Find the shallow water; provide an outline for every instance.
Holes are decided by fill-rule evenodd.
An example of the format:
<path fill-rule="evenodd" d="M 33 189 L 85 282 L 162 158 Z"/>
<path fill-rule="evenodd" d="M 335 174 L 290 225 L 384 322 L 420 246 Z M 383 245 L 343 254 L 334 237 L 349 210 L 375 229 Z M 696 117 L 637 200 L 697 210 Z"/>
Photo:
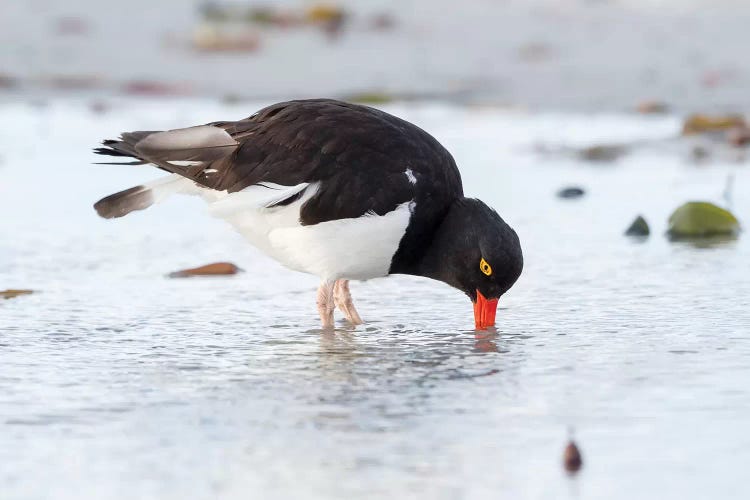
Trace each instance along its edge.
<path fill-rule="evenodd" d="M 0 129 L 0 288 L 33 288 L 40 293 L 0 303 L 0 492 L 3 499 L 157 498 L 433 498 L 746 498 L 745 468 L 750 461 L 750 311 L 750 246 L 746 237 L 705 248 L 669 243 L 662 235 L 670 210 L 690 198 L 720 202 L 728 174 L 735 173 L 733 208 L 741 220 L 750 220 L 750 179 L 746 166 L 732 164 L 690 165 L 679 148 L 642 148 L 612 165 L 585 164 L 564 156 L 538 156 L 532 146 L 540 142 L 569 145 L 670 137 L 679 130 L 678 118 L 533 114 L 429 105 L 387 108 L 431 131 L 453 152 L 463 172 L 466 190 L 493 205 L 520 234 L 526 256 L 525 274 L 502 302 L 497 332 L 474 333 L 470 302 L 458 292 L 428 280 L 400 277 L 353 284 L 353 292 L 367 325 L 352 330 L 341 323 L 335 332 L 318 331 L 314 302 L 316 279 L 283 269 L 248 246 L 224 224 L 205 215 L 198 200 L 178 199 L 116 221 L 99 220 L 90 206 L 99 197 L 159 175 L 145 167 L 93 166 L 90 150 L 100 139 L 128 129 L 160 129 L 249 114 L 258 106 L 229 107 L 203 101 L 116 101 L 108 113 L 96 116 L 82 101 L 62 100 L 45 105 L 5 104 Z M 247 272 L 232 278 L 169 280 L 169 271 L 219 260 L 232 260 Z M 584 453 L 585 469 L 574 479 L 562 472 L 560 457 L 571 426 Z M 626 239 L 621 233 L 639 212 L 649 220 L 654 234 L 645 243 Z M 554 191 L 567 184 L 582 184 L 589 193 L 578 201 L 558 200 Z"/>

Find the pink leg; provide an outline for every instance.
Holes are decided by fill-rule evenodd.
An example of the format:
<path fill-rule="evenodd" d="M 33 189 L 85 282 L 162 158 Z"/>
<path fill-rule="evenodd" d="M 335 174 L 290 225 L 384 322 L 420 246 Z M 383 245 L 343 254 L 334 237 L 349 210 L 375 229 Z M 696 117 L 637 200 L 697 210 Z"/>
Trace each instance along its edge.
<path fill-rule="evenodd" d="M 317 292 L 317 306 L 323 328 L 332 328 L 334 323 L 333 318 L 334 304 L 333 295 L 335 282 L 331 281 L 323 281 L 320 286 Z"/>
<path fill-rule="evenodd" d="M 336 280 L 334 288 L 334 298 L 335 304 L 344 315 L 349 322 L 355 325 L 364 324 L 355 307 L 350 293 L 348 280 Z"/>

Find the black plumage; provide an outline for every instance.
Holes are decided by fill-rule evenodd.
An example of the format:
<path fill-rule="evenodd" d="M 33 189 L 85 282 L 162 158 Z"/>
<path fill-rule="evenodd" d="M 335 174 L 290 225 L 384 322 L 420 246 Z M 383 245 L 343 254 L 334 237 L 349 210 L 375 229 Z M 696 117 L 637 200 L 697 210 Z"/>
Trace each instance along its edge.
<path fill-rule="evenodd" d="M 357 218 L 367 214 L 385 215 L 404 203 L 413 202 L 410 221 L 390 264 L 390 272 L 422 275 L 438 279 L 462 290 L 475 301 L 479 289 L 484 296 L 498 297 L 514 283 L 520 274 L 523 260 L 517 235 L 497 214 L 480 201 L 464 198 L 460 174 L 452 156 L 435 138 L 411 123 L 374 108 L 327 99 L 315 99 L 284 102 L 271 105 L 243 120 L 214 122 L 203 126 L 163 133 L 150 131 L 124 133 L 119 140 L 106 140 L 96 153 L 118 157 L 134 157 L 137 163 L 152 163 L 162 169 L 190 179 L 200 186 L 232 193 L 263 182 L 291 186 L 315 183 L 317 191 L 300 207 L 300 224 L 309 226 L 332 220 Z M 141 191 L 134 188 L 111 196 L 99 202 L 96 209 L 104 216 L 119 216 L 150 204 Z M 479 274 L 479 258 L 491 259 L 499 270 L 491 276 Z M 295 191 L 289 198 L 276 201 L 273 206 L 289 205 L 303 196 L 304 191 Z"/>

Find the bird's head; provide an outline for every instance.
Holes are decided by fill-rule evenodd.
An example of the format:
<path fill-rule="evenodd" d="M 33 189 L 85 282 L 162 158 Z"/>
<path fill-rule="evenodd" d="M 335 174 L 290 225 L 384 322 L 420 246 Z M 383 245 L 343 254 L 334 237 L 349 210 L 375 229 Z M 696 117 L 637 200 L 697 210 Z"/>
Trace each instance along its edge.
<path fill-rule="evenodd" d="M 523 266 L 523 255 L 517 234 L 496 212 L 479 200 L 463 198 L 454 202 L 437 232 L 427 257 L 430 269 L 428 276 L 442 281 L 464 292 L 473 302 L 476 329 L 482 329 L 494 325 L 498 299 L 511 288 L 520 276 Z"/>

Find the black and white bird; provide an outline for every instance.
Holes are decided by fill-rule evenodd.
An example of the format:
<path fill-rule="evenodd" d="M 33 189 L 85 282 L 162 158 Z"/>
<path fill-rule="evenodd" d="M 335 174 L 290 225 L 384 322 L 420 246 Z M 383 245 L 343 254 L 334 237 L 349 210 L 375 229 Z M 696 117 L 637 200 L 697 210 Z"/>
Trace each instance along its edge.
<path fill-rule="evenodd" d="M 475 326 L 480 329 L 494 325 L 498 299 L 516 282 L 524 266 L 518 235 L 496 212 L 479 200 L 464 197 L 460 174 L 452 156 L 435 138 L 411 123 L 374 108 L 326 99 L 277 102 L 240 121 L 223 121 L 168 131 L 124 132 L 118 140 L 105 140 L 95 153 L 136 159 L 126 164 L 152 164 L 170 174 L 158 180 L 105 197 L 94 205 L 100 217 L 113 218 L 146 208 L 177 192 L 202 196 L 212 214 L 229 222 L 253 245 L 288 268 L 318 276 L 322 281 L 317 293 L 317 306 L 323 327 L 332 327 L 335 305 L 353 325 L 362 323 L 349 292 L 348 280 L 364 280 L 394 274 L 417 275 L 439 280 L 465 293 L 474 304 Z"/>

